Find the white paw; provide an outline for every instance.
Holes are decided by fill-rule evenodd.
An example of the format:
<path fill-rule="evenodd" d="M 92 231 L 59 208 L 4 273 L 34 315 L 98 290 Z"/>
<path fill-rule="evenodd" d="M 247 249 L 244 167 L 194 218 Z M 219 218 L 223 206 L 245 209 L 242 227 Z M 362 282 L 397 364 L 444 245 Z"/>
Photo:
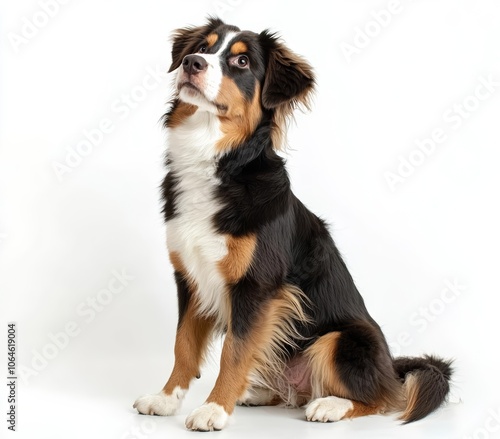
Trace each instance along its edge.
<path fill-rule="evenodd" d="M 137 409 L 139 413 L 147 415 L 169 416 L 175 414 L 181 404 L 182 400 L 185 396 L 186 390 L 181 389 L 180 387 L 176 387 L 171 395 L 167 395 L 162 392 L 151 395 L 145 395 L 137 399 L 134 404 L 133 407 Z"/>
<path fill-rule="evenodd" d="M 319 398 L 313 401 L 307 406 L 305 414 L 308 421 L 319 422 L 333 422 L 341 420 L 349 411 L 353 409 L 353 405 L 351 401 L 346 399 L 330 396 L 331 397 Z"/>
<path fill-rule="evenodd" d="M 238 401 L 237 404 L 247 406 L 264 406 L 271 405 L 275 399 L 275 393 L 268 389 L 258 387 L 254 387 L 247 390 Z"/>
<path fill-rule="evenodd" d="M 186 426 L 189 430 L 202 431 L 214 431 L 222 430 L 227 423 L 229 416 L 222 406 L 213 402 L 209 403 L 206 403 L 192 412 L 186 419 Z"/>

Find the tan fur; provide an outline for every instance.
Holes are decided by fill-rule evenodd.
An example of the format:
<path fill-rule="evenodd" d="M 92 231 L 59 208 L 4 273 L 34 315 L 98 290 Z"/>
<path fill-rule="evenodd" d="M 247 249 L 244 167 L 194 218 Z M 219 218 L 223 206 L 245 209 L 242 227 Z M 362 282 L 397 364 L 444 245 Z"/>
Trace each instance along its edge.
<path fill-rule="evenodd" d="M 217 40 L 218 40 L 218 36 L 216 33 L 212 33 L 208 35 L 206 40 L 209 48 L 216 44 Z"/>
<path fill-rule="evenodd" d="M 247 52 L 249 50 L 248 49 L 247 45 L 243 42 L 240 41 L 235 43 L 231 46 L 230 52 L 231 50 L 231 54 L 236 55 Z"/>
<path fill-rule="evenodd" d="M 247 100 L 233 80 L 225 76 L 223 76 L 219 94 L 216 100 L 217 104 L 226 108 L 219 116 L 221 123 L 221 129 L 224 135 L 217 143 L 216 148 L 219 152 L 238 146 L 251 136 L 262 116 L 262 110 L 260 104 L 260 87 L 257 83 L 252 101 Z"/>
<path fill-rule="evenodd" d="M 304 90 L 302 94 L 274 108 L 274 116 L 273 118 L 274 126 L 271 132 L 271 136 L 275 149 L 281 149 L 286 143 L 286 133 L 289 123 L 296 109 L 311 110 L 310 102 L 314 88 L 314 75 L 310 66 L 304 58 L 294 53 L 279 41 L 277 47 L 273 50 L 272 59 L 269 64 L 268 70 L 266 73 L 266 82 L 274 73 L 272 67 L 275 63 L 284 66 L 293 66 L 305 77 L 313 80 L 313 84 Z M 264 93 L 266 92 L 264 87 Z"/>
<path fill-rule="evenodd" d="M 349 410 L 342 419 L 346 419 L 359 417 L 382 413 L 385 411 L 384 407 L 378 406 L 370 406 L 360 402 L 351 400 L 353 405 L 353 409 Z"/>
<path fill-rule="evenodd" d="M 408 374 L 405 378 L 405 382 L 403 387 L 403 391 L 406 397 L 406 405 L 403 413 L 400 417 L 401 420 L 407 420 L 410 416 L 415 407 L 418 402 L 418 383 L 416 378 L 413 374 Z"/>
<path fill-rule="evenodd" d="M 187 272 L 182 261 L 181 257 L 179 253 L 174 251 L 170 251 L 172 252 L 169 252 L 169 258 L 171 263 L 174 268 L 174 270 L 180 273 L 182 273 L 185 277 L 187 274 Z"/>
<path fill-rule="evenodd" d="M 285 359 L 281 356 L 279 347 L 285 345 L 294 346 L 293 339 L 303 339 L 295 326 L 295 322 L 305 323 L 309 322 L 309 318 L 304 310 L 304 305 L 308 305 L 308 300 L 304 293 L 297 287 L 291 285 L 287 285 L 280 289 L 276 298 L 271 300 L 267 305 L 267 312 L 262 314 L 267 316 L 264 323 L 259 332 L 267 334 L 264 339 L 270 341 L 265 343 L 265 347 L 255 353 L 256 362 L 259 366 L 259 372 L 264 375 L 275 375 L 283 371 Z"/>
<path fill-rule="evenodd" d="M 188 389 L 191 380 L 199 375 L 202 362 L 214 327 L 214 323 L 213 319 L 197 315 L 195 301 L 191 300 L 180 326 L 177 331 L 174 351 L 175 353 L 175 361 L 173 370 L 171 375 L 163 390 L 166 394 L 171 394 L 177 385 L 183 389 Z"/>
<path fill-rule="evenodd" d="M 309 300 L 299 288 L 287 284 L 280 290 L 278 298 L 274 299 L 269 306 L 275 308 L 271 319 L 267 322 L 273 330 L 274 334 L 270 334 L 271 341 L 266 348 L 256 352 L 255 366 L 252 372 L 252 386 L 265 388 L 275 392 L 275 401 L 279 400 L 289 406 L 303 406 L 307 401 L 307 396 L 298 394 L 291 388 L 284 377 L 288 359 L 284 357 L 280 348 L 286 345 L 295 346 L 293 339 L 304 340 L 304 337 L 300 335 L 295 326 L 297 322 L 307 324 L 310 320 L 303 308 L 309 306 Z"/>
<path fill-rule="evenodd" d="M 169 116 L 167 124 L 167 128 L 174 128 L 178 126 L 182 125 L 187 118 L 195 113 L 198 107 L 197 106 L 180 101 L 173 113 Z"/>
<path fill-rule="evenodd" d="M 311 370 L 311 383 L 313 392 L 312 397 L 314 399 L 326 396 L 335 396 L 343 398 L 349 398 L 349 393 L 343 384 L 334 366 L 333 358 L 334 360 L 338 339 L 341 332 L 331 332 L 321 337 L 311 346 L 304 352 L 309 361 L 309 366 Z"/>
<path fill-rule="evenodd" d="M 220 371 L 215 385 L 211 393 L 207 399 L 207 403 L 214 402 L 223 407 L 225 411 L 229 414 L 233 412 L 236 401 L 243 393 L 247 386 L 245 373 L 250 367 L 251 354 L 248 345 L 246 349 L 241 349 L 238 345 L 231 332 L 229 332 L 224 342 L 220 365 Z"/>
<path fill-rule="evenodd" d="M 248 378 L 249 374 L 256 369 L 263 378 L 269 377 L 270 383 L 275 375 L 282 372 L 284 365 L 284 360 L 281 356 L 278 347 L 285 343 L 291 344 L 292 337 L 299 337 L 298 332 L 295 327 L 295 321 L 306 321 L 307 318 L 302 308 L 301 292 L 293 287 L 282 288 L 276 298 L 268 302 L 263 308 L 251 332 L 243 338 L 236 338 L 230 329 L 225 340 L 221 360 L 220 372 L 214 388 L 207 401 L 216 403 L 222 406 L 229 414 L 233 412 L 236 402 L 243 394 L 249 385 Z"/>
<path fill-rule="evenodd" d="M 286 134 L 288 130 L 291 120 L 293 120 L 293 112 L 299 107 L 306 110 L 310 110 L 310 95 L 304 92 L 304 96 L 298 98 L 298 103 L 291 102 L 283 104 L 275 109 L 273 120 L 273 126 L 271 132 L 271 139 L 276 150 L 283 150 L 287 143 L 287 139 Z"/>
<path fill-rule="evenodd" d="M 220 270 L 227 283 L 235 283 L 246 273 L 252 262 L 257 241 L 256 237 L 253 233 L 252 235 L 237 237 L 230 235 L 227 236 L 226 243 L 228 254 L 218 264 Z"/>
<path fill-rule="evenodd" d="M 182 275 L 184 279 L 188 284 L 192 295 L 194 295 L 196 291 L 197 287 L 196 283 L 189 274 L 183 263 L 180 253 L 172 250 L 169 254 L 169 258 L 171 263 L 174 268 L 174 270 Z"/>

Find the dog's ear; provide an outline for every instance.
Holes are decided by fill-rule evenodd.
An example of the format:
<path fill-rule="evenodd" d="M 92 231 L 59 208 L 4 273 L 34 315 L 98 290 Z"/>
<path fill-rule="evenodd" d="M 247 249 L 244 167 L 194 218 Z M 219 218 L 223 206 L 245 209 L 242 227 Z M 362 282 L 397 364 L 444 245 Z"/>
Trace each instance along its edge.
<path fill-rule="evenodd" d="M 174 32 L 173 36 L 172 59 L 172 63 L 169 69 L 169 73 L 178 68 L 181 64 L 185 56 L 194 52 L 203 39 L 220 26 L 225 23 L 217 17 L 209 17 L 207 24 L 203 26 L 193 27 L 195 26 L 178 29 Z"/>
<path fill-rule="evenodd" d="M 291 113 L 298 105 L 302 105 L 309 109 L 309 99 L 314 89 L 315 79 L 312 67 L 301 57 L 290 50 L 280 42 L 277 36 L 266 30 L 259 35 L 261 43 L 267 54 L 267 63 L 265 76 L 262 91 L 262 105 L 268 109 L 281 108 L 286 113 Z"/>

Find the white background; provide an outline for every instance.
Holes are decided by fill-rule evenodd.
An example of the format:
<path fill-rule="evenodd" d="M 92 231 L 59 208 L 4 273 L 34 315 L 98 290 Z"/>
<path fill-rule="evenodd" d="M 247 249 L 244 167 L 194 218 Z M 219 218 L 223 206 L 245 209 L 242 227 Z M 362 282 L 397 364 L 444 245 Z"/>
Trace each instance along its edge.
<path fill-rule="evenodd" d="M 172 366 L 177 307 L 171 267 L 168 263 L 158 187 L 162 179 L 165 138 L 159 120 L 171 95 L 171 77 L 150 72 L 166 72 L 170 62 L 170 32 L 177 27 L 203 23 L 207 14 L 217 14 L 244 29 L 279 31 L 290 47 L 307 58 L 316 69 L 318 86 L 312 113 L 297 115 L 297 124 L 290 129 L 287 157 L 294 190 L 310 209 L 326 219 L 373 316 L 383 328 L 395 354 L 414 355 L 430 352 L 457 359 L 451 403 L 425 420 L 402 428 L 393 417 L 372 417 L 329 425 L 305 423 L 302 410 L 236 408 L 233 424 L 217 436 L 302 437 L 498 437 L 500 428 L 500 399 L 498 395 L 498 337 L 499 194 L 500 88 L 497 84 L 489 94 L 477 86 L 489 79 L 500 83 L 500 4 L 494 0 L 402 1 L 386 27 L 374 24 L 374 14 L 389 7 L 387 1 L 336 0 L 327 7 L 320 1 L 205 0 L 201 1 L 69 1 L 45 21 L 40 1 L 2 2 L 1 12 L 0 169 L 0 319 L 5 341 L 8 320 L 18 324 L 18 362 L 25 378 L 19 382 L 18 437 L 31 439 L 94 438 L 114 439 L 184 437 L 184 417 L 207 397 L 217 370 L 217 351 L 175 418 L 152 418 L 137 415 L 131 406 L 137 396 L 161 390 Z M 431 137 L 437 128 L 446 139 L 392 190 L 384 175 L 398 172 L 400 158 L 418 157 L 416 141 Z M 78 159 L 72 152 L 85 138 L 85 132 L 94 132 L 97 142 L 89 154 Z M 1 390 L 1 438 L 7 431 L 5 390 Z M 464 101 L 469 110 L 462 119 L 448 119 Z M 54 163 L 68 165 L 68 172 L 58 179 Z M 446 285 L 453 281 L 460 285 L 459 295 L 451 295 Z M 348 57 L 341 47 L 365 45 Z M 116 271 L 134 278 L 116 284 Z M 5 375 L 6 349 L 1 348 L 0 361 Z M 98 300 L 99 312 L 90 313 L 91 300 Z M 366 42 L 358 35 L 365 30 L 373 34 Z M 101 123 L 112 132 L 95 134 Z M 17 46 L 13 34 L 26 39 Z M 117 294 L 102 292 L 111 285 Z"/>

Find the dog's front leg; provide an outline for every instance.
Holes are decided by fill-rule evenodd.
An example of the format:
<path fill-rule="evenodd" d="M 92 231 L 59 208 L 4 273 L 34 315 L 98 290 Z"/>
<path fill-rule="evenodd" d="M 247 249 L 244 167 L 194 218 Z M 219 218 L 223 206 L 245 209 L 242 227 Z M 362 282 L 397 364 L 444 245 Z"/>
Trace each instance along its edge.
<path fill-rule="evenodd" d="M 254 363 L 254 350 L 259 348 L 256 344 L 256 340 L 251 337 L 239 337 L 234 335 L 233 331 L 229 331 L 225 339 L 221 356 L 220 371 L 215 385 L 205 404 L 192 412 L 186 421 L 186 427 L 191 430 L 204 431 L 220 430 L 225 427 L 229 418 L 233 411 L 238 399 L 245 391 L 248 385 L 248 376 Z"/>
<path fill-rule="evenodd" d="M 301 292 L 296 288 L 287 286 L 270 293 L 252 291 L 252 282 L 248 281 L 239 283 L 239 290 L 233 295 L 240 300 L 233 303 L 229 325 L 221 356 L 220 372 L 215 385 L 204 405 L 193 411 L 186 421 L 187 429 L 202 431 L 220 430 L 225 426 L 237 402 L 244 394 L 249 384 L 248 379 L 252 372 L 257 371 L 260 375 L 272 380 L 282 372 L 282 345 L 293 344 L 293 336 L 299 336 L 295 324 L 300 321 L 307 322 L 307 317 L 302 309 Z M 250 292 L 248 296 L 244 296 L 246 291 Z"/>
<path fill-rule="evenodd" d="M 208 343 L 214 327 L 214 320 L 200 315 L 197 312 L 194 299 L 187 292 L 187 288 L 183 288 L 183 282 L 178 282 L 179 292 L 186 290 L 185 298 L 187 302 L 185 311 L 180 314 L 175 344 L 175 361 L 173 370 L 170 377 L 161 392 L 151 395 L 145 395 L 135 401 L 134 407 L 142 414 L 166 416 L 175 414 L 179 408 L 193 378 L 199 376 L 201 364 L 204 358 Z"/>

